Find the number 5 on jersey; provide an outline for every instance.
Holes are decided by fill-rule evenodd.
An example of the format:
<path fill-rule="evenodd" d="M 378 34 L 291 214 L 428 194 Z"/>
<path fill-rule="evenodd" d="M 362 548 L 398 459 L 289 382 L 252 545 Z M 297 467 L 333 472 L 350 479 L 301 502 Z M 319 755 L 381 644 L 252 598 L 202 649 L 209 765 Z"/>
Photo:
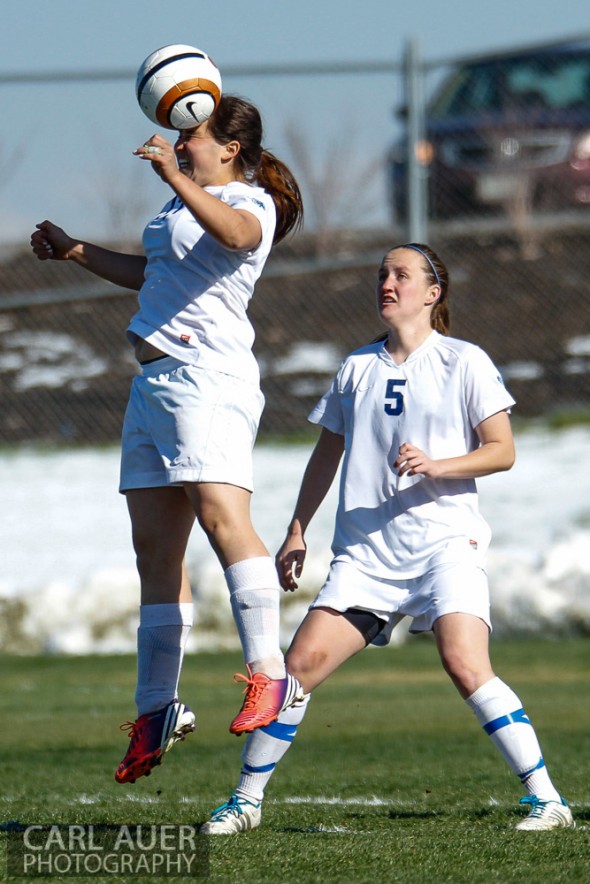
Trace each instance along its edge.
<path fill-rule="evenodd" d="M 387 382 L 385 399 L 390 401 L 385 402 L 384 409 L 387 414 L 393 416 L 400 415 L 403 411 L 404 405 L 403 392 L 395 387 L 403 387 L 406 383 L 406 379 L 389 379 Z"/>

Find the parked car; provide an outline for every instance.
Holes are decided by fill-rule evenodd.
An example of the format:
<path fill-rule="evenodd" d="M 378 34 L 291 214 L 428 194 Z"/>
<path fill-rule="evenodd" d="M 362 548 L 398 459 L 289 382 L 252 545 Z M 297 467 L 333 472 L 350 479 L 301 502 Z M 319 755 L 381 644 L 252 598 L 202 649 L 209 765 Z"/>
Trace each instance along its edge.
<path fill-rule="evenodd" d="M 509 54 L 484 57 L 459 63 L 442 83 L 427 106 L 425 125 L 425 141 L 418 146 L 417 155 L 428 181 L 429 211 L 432 216 L 445 217 L 494 211 L 518 197 L 538 209 L 552 209 L 590 204 L 590 43 L 538 48 Z M 392 150 L 390 165 L 393 204 L 398 218 L 406 215 L 407 166 L 407 139 L 403 138 Z"/>

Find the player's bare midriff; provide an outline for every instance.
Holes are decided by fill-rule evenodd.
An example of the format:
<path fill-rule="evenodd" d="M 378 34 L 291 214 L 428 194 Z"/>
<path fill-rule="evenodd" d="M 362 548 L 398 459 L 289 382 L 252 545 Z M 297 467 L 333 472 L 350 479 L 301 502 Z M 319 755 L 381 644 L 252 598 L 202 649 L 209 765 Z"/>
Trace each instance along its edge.
<path fill-rule="evenodd" d="M 162 351 L 143 339 L 139 339 L 136 343 L 134 349 L 136 359 L 140 363 L 144 363 L 167 355 Z"/>

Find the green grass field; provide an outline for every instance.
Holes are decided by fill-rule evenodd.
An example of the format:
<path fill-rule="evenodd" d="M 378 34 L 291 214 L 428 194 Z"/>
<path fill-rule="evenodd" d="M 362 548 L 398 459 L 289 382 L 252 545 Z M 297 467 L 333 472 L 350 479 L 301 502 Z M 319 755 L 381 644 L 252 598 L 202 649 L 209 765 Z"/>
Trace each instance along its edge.
<path fill-rule="evenodd" d="M 517 691 L 536 727 L 552 777 L 573 807 L 577 829 L 538 834 L 514 832 L 522 789 L 441 670 L 430 638 L 419 638 L 399 648 L 366 651 L 345 666 L 316 693 L 294 745 L 278 769 L 268 790 L 261 828 L 236 837 L 207 839 L 211 879 L 227 882 L 459 882 L 590 882 L 590 698 L 589 694 L 590 644 L 588 640 L 497 642 L 492 649 L 496 671 Z M 21 824 L 193 824 L 203 822 L 236 783 L 243 740 L 228 734 L 228 723 L 241 703 L 241 692 L 231 679 L 242 663 L 236 654 L 187 656 L 180 695 L 197 713 L 197 733 L 171 750 L 162 766 L 132 786 L 117 786 L 112 773 L 126 750 L 127 738 L 117 725 L 134 715 L 135 659 L 130 657 L 24 658 L 0 656 L 2 688 L 0 693 L 2 778 L 0 824 L 5 831 Z M 88 876 L 77 880 L 106 880 Z"/>

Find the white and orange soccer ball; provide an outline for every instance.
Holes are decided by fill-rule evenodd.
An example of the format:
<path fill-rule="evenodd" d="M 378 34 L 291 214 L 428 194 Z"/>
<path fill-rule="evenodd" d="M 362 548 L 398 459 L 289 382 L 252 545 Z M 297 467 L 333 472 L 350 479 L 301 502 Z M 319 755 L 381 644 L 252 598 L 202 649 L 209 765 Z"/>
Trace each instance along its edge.
<path fill-rule="evenodd" d="M 165 128 L 178 130 L 192 128 L 207 120 L 218 105 L 222 92 L 221 74 L 217 66 L 207 53 L 192 46 L 181 44 L 171 44 L 152 52 L 139 67 L 136 80 L 136 94 L 140 107 L 151 121 Z"/>

